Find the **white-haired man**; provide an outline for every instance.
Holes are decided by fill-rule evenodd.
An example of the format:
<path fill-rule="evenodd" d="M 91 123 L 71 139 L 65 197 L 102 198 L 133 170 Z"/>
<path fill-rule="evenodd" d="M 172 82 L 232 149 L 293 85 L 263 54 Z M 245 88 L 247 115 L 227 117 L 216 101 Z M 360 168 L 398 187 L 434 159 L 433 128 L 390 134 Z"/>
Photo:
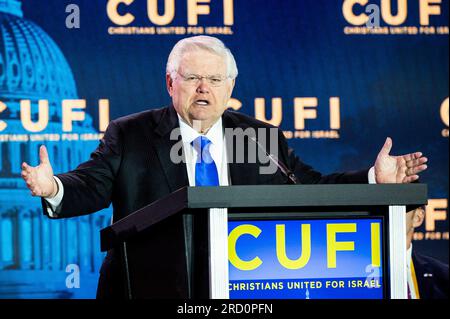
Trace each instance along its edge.
<path fill-rule="evenodd" d="M 40 148 L 40 166 L 34 167 L 22 163 L 22 175 L 34 196 L 41 196 L 45 213 L 54 218 L 62 218 L 91 213 L 114 204 L 113 220 L 118 220 L 184 186 L 283 184 L 289 181 L 288 177 L 278 169 L 271 174 L 261 174 L 262 161 L 233 161 L 228 157 L 230 141 L 225 138 L 225 129 L 261 129 L 272 132 L 275 128 L 277 142 L 274 150 L 267 142 L 262 144 L 271 153 L 277 154 L 280 162 L 294 173 L 300 183 L 367 183 L 370 175 L 374 183 L 406 183 L 416 180 L 420 172 L 426 169 L 426 160 L 420 152 L 401 156 L 389 156 L 393 141 L 388 138 L 377 158 L 373 168 L 355 172 L 340 173 L 324 176 L 299 160 L 288 147 L 280 130 L 242 114 L 226 110 L 238 73 L 235 60 L 229 49 L 218 39 L 206 36 L 198 36 L 181 40 L 174 47 L 168 59 L 166 74 L 167 89 L 172 99 L 171 106 L 130 115 L 111 122 L 99 146 L 92 154 L 90 160 L 80 165 L 74 171 L 54 176 L 45 147 Z M 110 250 L 103 264 L 97 293 L 98 297 L 121 297 L 123 293 L 121 267 L 114 252 Z M 181 142 L 184 161 L 174 161 L 172 149 Z M 169 267 L 166 271 L 174 274 L 173 281 L 177 281 L 177 260 L 173 260 L 173 269 Z M 161 296 L 180 297 L 174 292 L 166 291 L 161 287 Z M 174 229 L 172 236 L 182 235 L 182 230 Z M 178 139 L 173 139 L 173 131 L 180 129 Z M 243 135 L 241 143 L 248 143 L 248 137 Z M 161 245 L 161 255 L 165 254 L 166 247 Z"/>

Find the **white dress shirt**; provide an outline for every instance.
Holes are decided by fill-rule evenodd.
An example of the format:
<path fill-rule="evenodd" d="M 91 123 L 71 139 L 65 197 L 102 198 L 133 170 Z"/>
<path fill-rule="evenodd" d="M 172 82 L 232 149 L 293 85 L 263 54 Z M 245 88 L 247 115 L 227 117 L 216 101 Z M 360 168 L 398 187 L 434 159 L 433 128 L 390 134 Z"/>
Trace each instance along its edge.
<path fill-rule="evenodd" d="M 204 136 L 210 140 L 211 144 L 209 148 L 210 153 L 216 165 L 218 171 L 219 185 L 222 186 L 230 186 L 230 180 L 228 172 L 228 163 L 227 159 L 225 138 L 223 131 L 223 129 L 221 117 L 208 131 Z M 202 135 L 195 130 L 188 124 L 177 114 L 178 116 L 183 145 L 183 149 L 185 157 L 187 173 L 190 186 L 195 186 L 195 165 L 197 160 L 198 154 L 197 152 L 191 143 L 200 136 Z"/>

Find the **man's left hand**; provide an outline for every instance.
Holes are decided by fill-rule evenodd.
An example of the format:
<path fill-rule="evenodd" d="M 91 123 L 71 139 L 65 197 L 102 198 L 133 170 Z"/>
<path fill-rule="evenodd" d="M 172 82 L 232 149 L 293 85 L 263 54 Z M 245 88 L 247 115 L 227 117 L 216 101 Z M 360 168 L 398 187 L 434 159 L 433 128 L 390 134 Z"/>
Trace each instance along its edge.
<path fill-rule="evenodd" d="M 429 160 L 425 157 L 423 157 L 421 152 L 418 152 L 400 156 L 395 156 L 389 155 L 392 148 L 392 139 L 388 137 L 383 147 L 378 155 L 374 166 L 375 172 L 375 178 L 377 183 L 410 183 L 419 179 L 419 173 L 427 169 L 427 165 L 424 164 Z"/>

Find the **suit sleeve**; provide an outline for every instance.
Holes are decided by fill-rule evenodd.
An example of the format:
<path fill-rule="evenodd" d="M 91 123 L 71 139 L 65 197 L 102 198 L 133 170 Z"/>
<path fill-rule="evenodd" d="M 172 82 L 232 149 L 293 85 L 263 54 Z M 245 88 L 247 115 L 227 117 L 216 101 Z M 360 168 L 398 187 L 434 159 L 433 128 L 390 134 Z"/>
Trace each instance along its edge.
<path fill-rule="evenodd" d="M 89 160 L 79 165 L 75 170 L 65 173 L 56 175 L 60 180 L 64 188 L 64 194 L 57 218 L 65 218 L 83 215 L 95 212 L 110 206 L 116 176 L 120 166 L 122 158 L 122 134 L 118 125 L 113 120 L 109 125 L 98 147 L 91 155 Z M 42 200 L 44 214 L 48 215 L 46 202 Z"/>
<path fill-rule="evenodd" d="M 302 162 L 292 149 L 288 147 L 286 140 L 282 132 L 280 131 L 280 139 L 279 137 L 281 151 L 288 166 L 298 179 L 301 184 L 368 184 L 368 175 L 369 169 L 365 169 L 357 171 L 352 171 L 339 173 L 335 173 L 328 175 L 323 175 L 319 172 L 315 170 L 310 166 Z"/>

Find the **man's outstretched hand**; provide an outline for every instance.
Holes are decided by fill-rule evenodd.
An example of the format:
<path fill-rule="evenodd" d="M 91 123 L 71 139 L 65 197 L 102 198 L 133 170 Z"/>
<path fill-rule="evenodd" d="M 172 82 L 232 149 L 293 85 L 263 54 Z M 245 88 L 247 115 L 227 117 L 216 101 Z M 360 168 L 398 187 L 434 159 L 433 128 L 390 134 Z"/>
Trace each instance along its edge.
<path fill-rule="evenodd" d="M 33 196 L 38 196 L 47 198 L 51 198 L 55 196 L 57 192 L 57 185 L 55 180 L 53 177 L 53 170 L 50 163 L 47 150 L 45 146 L 41 146 L 39 150 L 40 164 L 34 168 L 23 161 L 22 166 L 21 176 L 25 181 L 27 186 L 30 190 Z"/>
<path fill-rule="evenodd" d="M 424 164 L 429 160 L 425 157 L 423 157 L 421 152 L 418 152 L 400 156 L 393 156 L 389 154 L 392 148 L 392 139 L 388 137 L 384 145 L 378 155 L 374 166 L 376 182 L 379 183 L 410 183 L 419 179 L 419 173 L 427 169 L 427 165 Z"/>

